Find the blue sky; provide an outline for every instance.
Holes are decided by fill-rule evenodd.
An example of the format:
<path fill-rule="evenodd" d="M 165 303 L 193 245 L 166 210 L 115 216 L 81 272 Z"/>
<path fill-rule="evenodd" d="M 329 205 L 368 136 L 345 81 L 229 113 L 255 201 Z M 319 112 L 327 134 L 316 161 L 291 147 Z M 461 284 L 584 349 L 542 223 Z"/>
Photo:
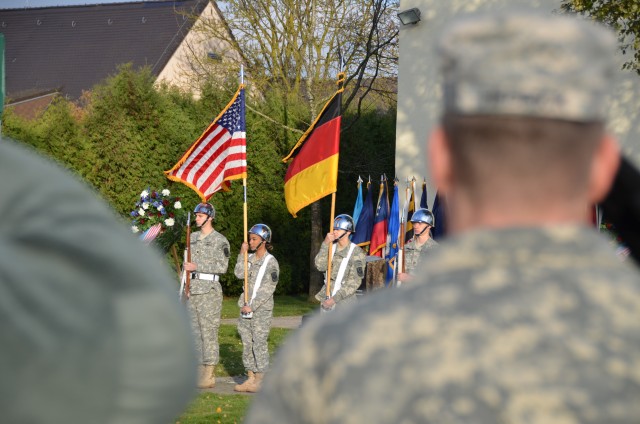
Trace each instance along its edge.
<path fill-rule="evenodd" d="M 53 6 L 62 5 L 74 5 L 95 4 L 116 3 L 136 1 L 145 1 L 143 0 L 2 0 L 0 3 L 0 9 L 12 8 L 35 7 Z"/>

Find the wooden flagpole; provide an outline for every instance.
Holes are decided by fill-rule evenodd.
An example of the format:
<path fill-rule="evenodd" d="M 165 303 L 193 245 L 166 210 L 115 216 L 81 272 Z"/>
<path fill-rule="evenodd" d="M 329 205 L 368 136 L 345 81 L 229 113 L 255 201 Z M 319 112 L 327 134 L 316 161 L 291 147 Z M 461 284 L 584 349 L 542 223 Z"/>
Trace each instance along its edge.
<path fill-rule="evenodd" d="M 328 259 L 327 263 L 326 284 L 326 297 L 328 300 L 331 296 L 331 279 L 332 257 L 332 253 L 333 243 L 330 243 L 328 247 Z M 338 79 L 337 83 L 340 90 L 342 90 L 345 77 L 343 70 L 344 65 L 342 60 L 342 56 L 340 50 L 338 52 L 340 64 L 340 71 L 338 75 Z M 330 231 L 333 231 L 333 225 L 334 221 L 336 196 L 336 192 L 333 192 L 331 200 L 330 223 Z"/>
<path fill-rule="evenodd" d="M 248 216 L 247 193 L 247 184 L 246 171 L 245 175 L 242 180 L 243 180 L 243 242 L 248 244 Z M 244 294 L 244 305 L 247 306 L 249 302 L 248 289 L 248 251 L 245 251 L 243 260 L 244 262 L 244 284 L 243 288 Z M 244 83 L 244 78 L 243 65 L 241 65 L 240 74 L 240 84 L 243 85 Z M 248 315 L 245 317 L 249 318 L 252 317 Z"/>
<path fill-rule="evenodd" d="M 405 205 L 402 210 L 401 221 L 400 247 L 399 251 L 400 253 L 399 257 L 401 258 L 398 268 L 400 273 L 405 273 L 405 244 L 406 230 L 408 219 L 408 214 L 410 198 L 410 189 L 408 176 L 406 181 L 405 200 Z"/>
<path fill-rule="evenodd" d="M 331 297 L 331 279 L 332 257 L 332 253 L 333 243 L 330 243 L 328 247 L 328 258 L 326 276 L 326 297 L 327 299 Z M 330 231 L 333 231 L 333 226 L 335 211 L 336 192 L 333 192 L 332 195 L 331 205 L 330 220 Z"/>
<path fill-rule="evenodd" d="M 244 224 L 243 231 L 243 242 L 246 243 L 248 242 L 248 219 L 247 196 L 247 181 L 246 177 L 243 177 L 243 220 Z M 249 301 L 248 294 L 248 253 L 246 250 L 244 253 L 244 305 L 247 306 Z"/>

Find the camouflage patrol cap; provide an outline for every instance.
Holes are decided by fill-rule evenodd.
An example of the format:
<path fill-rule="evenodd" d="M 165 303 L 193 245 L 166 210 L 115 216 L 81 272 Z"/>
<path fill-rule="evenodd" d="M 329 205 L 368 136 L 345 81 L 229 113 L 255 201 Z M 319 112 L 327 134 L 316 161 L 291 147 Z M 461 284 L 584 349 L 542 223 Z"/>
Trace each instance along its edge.
<path fill-rule="evenodd" d="M 610 91 L 617 66 L 615 58 L 616 38 L 606 29 L 576 18 L 540 15 L 533 12 L 516 11 L 504 12 L 470 16 L 455 21 L 442 36 L 438 45 L 444 84 L 444 113 L 464 115 L 514 115 L 562 119 L 576 121 L 604 121 L 607 109 L 605 99 Z"/>

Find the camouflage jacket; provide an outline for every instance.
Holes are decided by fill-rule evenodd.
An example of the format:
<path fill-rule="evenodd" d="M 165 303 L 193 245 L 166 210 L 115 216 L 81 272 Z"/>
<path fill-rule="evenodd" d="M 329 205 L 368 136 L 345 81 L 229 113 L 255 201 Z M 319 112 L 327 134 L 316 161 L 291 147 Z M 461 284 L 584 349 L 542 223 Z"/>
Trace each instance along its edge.
<path fill-rule="evenodd" d="M 278 282 L 279 274 L 279 266 L 278 262 L 274 256 L 270 254 L 271 258 L 267 264 L 266 269 L 256 296 L 251 305 L 253 311 L 260 309 L 269 310 L 273 310 L 274 302 L 273 296 Z M 248 254 L 248 288 L 247 295 L 250 302 L 259 271 L 266 257 L 266 255 L 261 258 L 256 258 L 255 254 Z M 239 253 L 234 270 L 235 277 L 244 280 L 244 255 Z M 241 307 L 245 304 L 244 299 L 244 290 L 238 300 L 238 306 Z"/>
<path fill-rule="evenodd" d="M 638 423 L 640 411 L 640 274 L 631 262 L 620 262 L 607 241 L 588 227 L 568 226 L 482 230 L 447 239 L 427 257 L 419 277 L 428 282 L 369 294 L 355 306 L 309 320 L 281 350 L 260 394 L 254 399 L 246 422 L 251 424 L 271 422 L 322 423 L 541 423 Z"/>
<path fill-rule="evenodd" d="M 222 275 L 227 271 L 230 253 L 230 246 L 228 240 L 221 234 L 215 230 L 200 240 L 201 231 L 193 232 L 190 239 L 191 251 L 191 261 L 197 264 L 197 272 L 202 273 Z M 215 286 L 219 286 L 219 282 L 207 280 L 192 279 L 190 285 L 190 294 L 203 294 L 207 293 Z"/>
<path fill-rule="evenodd" d="M 438 246 L 437 242 L 431 238 L 427 239 L 427 241 L 418 247 L 414 238 L 406 244 L 405 243 L 404 250 L 405 272 L 412 274 L 414 274 L 416 269 L 420 263 L 424 261 L 428 250 Z"/>
<path fill-rule="evenodd" d="M 342 280 L 341 287 L 335 294 L 333 298 L 337 304 L 341 303 L 344 304 L 356 302 L 356 291 L 360 287 L 364 274 L 366 257 L 364 252 L 360 247 L 356 246 L 353 251 Z M 335 251 L 333 255 L 331 273 L 331 287 L 333 288 L 341 263 L 347 256 L 351 245 L 347 245 L 344 249 Z M 315 258 L 315 264 L 317 269 L 326 274 L 328 259 L 328 247 L 326 243 L 322 243 L 321 247 Z M 321 290 L 316 294 L 315 298 L 320 301 L 326 300 L 326 284 L 324 284 Z M 337 249 L 337 243 L 333 245 L 333 249 Z"/>

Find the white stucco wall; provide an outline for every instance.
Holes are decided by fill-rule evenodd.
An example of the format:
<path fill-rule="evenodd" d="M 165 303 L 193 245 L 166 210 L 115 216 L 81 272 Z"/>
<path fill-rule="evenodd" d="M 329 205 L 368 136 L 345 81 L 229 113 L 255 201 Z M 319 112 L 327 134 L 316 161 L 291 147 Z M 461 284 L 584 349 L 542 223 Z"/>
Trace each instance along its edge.
<path fill-rule="evenodd" d="M 157 79 L 158 82 L 167 82 L 194 93 L 195 97 L 199 97 L 199 79 L 204 77 L 216 65 L 207 59 L 207 54 L 211 52 L 224 57 L 223 61 L 229 60 L 236 64 L 241 63 L 242 59 L 238 51 L 226 42 L 211 36 L 206 30 L 206 25 L 225 25 L 217 9 L 210 2 L 205 8 L 199 18 L 174 53 L 166 65 L 161 71 Z M 238 69 L 240 65 L 235 65 Z"/>
<path fill-rule="evenodd" d="M 458 14 L 484 10 L 495 10 L 520 6 L 539 9 L 543 13 L 551 14 L 559 9 L 560 0 L 401 0 L 399 11 L 417 7 L 421 12 L 421 21 L 416 25 L 401 27 L 400 33 L 397 127 L 396 138 L 396 174 L 401 181 L 414 175 L 419 182 L 426 176 L 429 190 L 429 204 L 431 206 L 436 187 L 432 184 L 426 160 L 426 142 L 431 131 L 437 124 L 440 113 L 441 90 L 438 74 L 438 63 L 434 49 L 435 40 L 451 19 Z M 626 153 L 630 155 L 636 163 L 640 165 L 640 76 L 630 71 L 620 70 L 619 79 L 613 96 L 609 128 L 619 139 Z M 620 67 L 624 58 L 620 53 Z"/>

